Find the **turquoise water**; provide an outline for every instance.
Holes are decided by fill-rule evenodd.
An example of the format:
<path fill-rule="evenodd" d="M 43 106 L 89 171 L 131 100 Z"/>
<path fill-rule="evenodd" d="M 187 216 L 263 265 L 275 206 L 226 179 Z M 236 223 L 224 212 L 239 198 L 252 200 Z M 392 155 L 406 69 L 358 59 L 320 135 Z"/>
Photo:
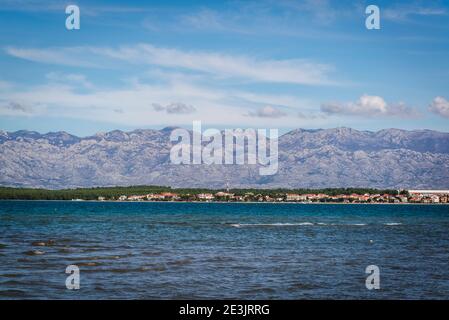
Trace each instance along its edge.
<path fill-rule="evenodd" d="M 27 201 L 0 201 L 0 299 L 32 298 L 81 299 L 160 299 L 164 298 L 191 299 L 239 298 L 246 299 L 299 299 L 312 298 L 351 299 L 449 299 L 449 205 L 350 205 L 163 203 L 127 203 Z M 380 290 L 367 290 L 365 286 L 365 267 L 376 264 L 380 269 Z M 65 268 L 72 263 L 80 267 L 80 290 L 67 290 Z"/>

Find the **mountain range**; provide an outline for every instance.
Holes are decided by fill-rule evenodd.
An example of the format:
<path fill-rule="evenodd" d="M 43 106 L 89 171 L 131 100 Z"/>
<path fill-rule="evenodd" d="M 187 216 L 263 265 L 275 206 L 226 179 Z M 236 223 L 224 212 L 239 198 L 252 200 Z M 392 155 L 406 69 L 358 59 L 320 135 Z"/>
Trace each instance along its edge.
<path fill-rule="evenodd" d="M 32 131 L 0 132 L 0 186 L 48 188 L 52 189 L 103 186 L 158 185 L 177 187 L 193 187 L 224 188 L 227 184 L 231 187 L 284 188 L 366 187 L 377 188 L 449 188 L 449 133 L 426 130 L 412 130 L 386 129 L 375 132 L 354 130 L 350 128 L 316 129 L 312 130 L 296 129 L 279 137 L 279 169 L 277 174 L 270 176 L 260 176 L 257 165 L 175 165 L 170 163 L 169 155 L 172 144 L 169 139 L 172 127 L 159 130 L 144 129 L 127 132 L 117 130 L 86 137 L 79 137 L 63 132 L 53 132 L 42 134 Z"/>

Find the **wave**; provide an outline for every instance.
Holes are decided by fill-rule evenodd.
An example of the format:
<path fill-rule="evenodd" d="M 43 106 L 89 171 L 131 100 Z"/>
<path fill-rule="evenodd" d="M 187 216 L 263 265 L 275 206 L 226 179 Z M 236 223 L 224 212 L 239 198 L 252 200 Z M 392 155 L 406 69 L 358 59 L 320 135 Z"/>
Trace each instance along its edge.
<path fill-rule="evenodd" d="M 329 223 L 317 222 L 319 223 L 305 222 L 302 222 L 298 223 L 241 223 L 229 224 L 229 226 L 237 228 L 248 227 L 269 227 L 302 226 L 315 226 L 313 225 L 320 226 L 365 226 L 368 224 L 364 223 L 351 223 L 347 224 Z"/>
<path fill-rule="evenodd" d="M 288 223 L 283 223 L 279 222 L 277 223 L 240 223 L 226 224 L 232 227 L 238 228 L 247 227 L 277 227 L 300 226 L 354 226 L 367 226 L 367 223 L 332 223 L 316 222 L 314 223 L 310 222 Z M 397 226 L 402 225 L 402 223 L 396 222 L 381 223 L 386 226 Z"/>
<path fill-rule="evenodd" d="M 302 222 L 300 223 L 253 223 L 255 224 L 249 223 L 244 223 L 230 224 L 230 226 L 238 228 L 245 227 L 254 227 L 265 226 L 269 227 L 274 226 L 274 227 L 285 226 L 310 226 L 314 225 L 314 223 L 308 222 Z"/>

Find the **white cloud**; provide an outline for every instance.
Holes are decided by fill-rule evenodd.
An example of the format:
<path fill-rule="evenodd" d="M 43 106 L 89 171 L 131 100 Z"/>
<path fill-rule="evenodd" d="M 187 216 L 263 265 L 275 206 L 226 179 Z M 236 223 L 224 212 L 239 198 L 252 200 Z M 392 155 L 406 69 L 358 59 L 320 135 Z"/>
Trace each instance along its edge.
<path fill-rule="evenodd" d="M 112 87 L 94 86 L 83 73 L 50 72 L 46 74 L 47 83 L 43 85 L 15 88 L 6 92 L 2 97 L 8 101 L 18 101 L 39 111 L 39 114 L 50 118 L 55 117 L 114 123 L 121 125 L 140 127 L 158 125 L 191 125 L 192 120 L 200 120 L 210 125 L 224 126 L 223 125 L 248 127 L 248 116 L 252 116 L 251 126 L 267 128 L 272 127 L 301 126 L 301 120 L 296 117 L 285 117 L 287 113 L 295 114 L 303 107 L 312 103 L 294 95 L 278 94 L 268 94 L 256 91 L 240 89 L 235 86 L 237 80 L 248 83 L 275 82 L 302 84 L 329 84 L 328 75 L 331 67 L 299 59 L 283 60 L 261 59 L 256 57 L 233 55 L 202 51 L 198 52 L 161 48 L 146 44 L 140 44 L 118 48 L 85 46 L 79 47 L 24 48 L 6 47 L 6 53 L 19 58 L 42 63 L 87 67 L 110 68 L 112 72 L 119 70 L 128 71 L 136 66 L 141 69 L 147 66 L 148 70 L 143 69 L 139 77 L 124 78 L 125 82 Z M 10 114 L 13 110 L 1 109 L 0 114 Z M 323 125 L 318 119 L 316 126 Z M 151 107 L 152 102 L 159 104 Z M 311 125 L 305 121 L 303 125 Z"/>
<path fill-rule="evenodd" d="M 435 98 L 434 99 L 428 109 L 432 112 L 446 118 L 449 118 L 449 101 L 444 98 L 440 96 L 439 96 Z"/>
<path fill-rule="evenodd" d="M 71 66 L 84 67 L 98 67 L 95 63 L 83 57 L 89 50 L 87 47 L 73 47 L 61 48 L 57 47 L 40 49 L 36 48 L 26 48 L 6 47 L 5 52 L 10 55 L 19 58 L 26 60 L 42 63 Z"/>
<path fill-rule="evenodd" d="M 112 57 L 126 60 L 129 62 L 140 62 L 167 67 L 182 68 L 203 72 L 226 78 L 242 78 L 257 82 L 271 82 L 305 84 L 331 84 L 327 75 L 331 69 L 329 66 L 315 63 L 300 59 L 280 60 L 263 60 L 244 56 L 226 55 L 218 53 L 200 52 L 186 52 L 174 49 L 159 48 L 146 44 L 142 44 L 134 47 L 122 48 L 118 50 L 107 50 L 102 52 Z"/>
<path fill-rule="evenodd" d="M 248 93 L 230 90 L 214 89 L 209 86 L 190 82 L 184 79 L 160 84 L 150 84 L 134 83 L 118 89 L 103 89 L 97 88 L 87 91 L 79 91 L 75 85 L 50 83 L 43 85 L 29 87 L 28 89 L 15 89 L 1 94 L 5 102 L 0 110 L 0 115 L 17 116 L 43 116 L 48 119 L 57 118 L 75 119 L 109 123 L 113 126 L 144 127 L 167 125 L 191 126 L 193 120 L 201 120 L 205 125 L 213 127 L 228 127 L 279 128 L 303 126 L 311 126 L 310 120 L 302 120 L 295 117 L 279 117 L 279 113 L 268 108 L 260 110 L 259 116 L 252 117 L 249 123 L 248 115 L 242 111 L 251 108 L 257 109 L 265 97 L 252 92 Z M 8 101 L 17 101 L 24 106 L 29 106 L 33 111 L 28 114 L 5 106 Z M 196 111 L 192 113 L 175 113 L 180 110 L 173 101 L 181 101 L 186 105 L 194 106 Z M 156 102 L 163 106 L 163 112 L 157 111 L 151 107 L 151 102 Z M 325 126 L 325 120 L 317 119 L 313 126 Z M 297 113 L 298 109 L 288 106 L 281 109 L 289 108 Z M 248 101 L 247 96 L 251 97 L 255 101 Z M 165 110 L 168 105 L 170 112 Z"/>
<path fill-rule="evenodd" d="M 321 111 L 330 115 L 342 115 L 365 116 L 395 116 L 410 117 L 417 116 L 417 111 L 414 109 L 409 107 L 402 103 L 392 104 L 388 104 L 382 97 L 378 96 L 363 95 L 355 102 L 342 103 L 338 102 L 328 103 L 321 104 Z"/>
<path fill-rule="evenodd" d="M 269 105 L 261 108 L 260 108 L 254 112 L 249 112 L 248 115 L 253 117 L 270 118 L 279 118 L 285 116 L 287 114 L 278 108 Z"/>
<path fill-rule="evenodd" d="M 105 67 L 109 64 L 113 66 L 113 61 L 119 60 L 131 64 L 143 64 L 162 67 L 189 70 L 211 75 L 217 78 L 235 78 L 255 82 L 288 83 L 308 85 L 328 85 L 336 83 L 329 79 L 329 74 L 333 69 L 330 65 L 321 64 L 302 59 L 286 59 L 282 60 L 264 59 L 239 55 L 230 55 L 213 52 L 189 51 L 183 51 L 176 49 L 160 48 L 147 44 L 139 44 L 132 46 L 116 48 L 98 47 L 82 47 L 48 48 L 41 49 L 31 48 L 26 49 L 11 47 L 6 47 L 6 52 L 12 56 L 37 62 L 73 66 L 94 67 Z M 105 61 L 106 57 L 111 61 Z"/>

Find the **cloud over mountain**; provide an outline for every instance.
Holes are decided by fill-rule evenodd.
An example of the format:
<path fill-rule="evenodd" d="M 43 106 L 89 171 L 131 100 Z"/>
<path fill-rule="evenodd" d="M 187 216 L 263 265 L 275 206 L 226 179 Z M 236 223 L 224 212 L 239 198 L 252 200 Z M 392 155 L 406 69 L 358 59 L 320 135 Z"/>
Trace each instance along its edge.
<path fill-rule="evenodd" d="M 403 103 L 391 104 L 387 103 L 382 97 L 378 96 L 363 95 L 355 102 L 342 103 L 338 102 L 330 103 L 325 103 L 321 105 L 321 111 L 331 115 L 342 115 L 365 116 L 400 116 L 404 117 L 416 116 L 417 114 L 416 110 L 407 106 Z"/>
<path fill-rule="evenodd" d="M 441 116 L 445 118 L 449 118 L 449 101 L 444 98 L 440 96 L 438 96 L 433 100 L 428 109 L 432 112 Z"/>

